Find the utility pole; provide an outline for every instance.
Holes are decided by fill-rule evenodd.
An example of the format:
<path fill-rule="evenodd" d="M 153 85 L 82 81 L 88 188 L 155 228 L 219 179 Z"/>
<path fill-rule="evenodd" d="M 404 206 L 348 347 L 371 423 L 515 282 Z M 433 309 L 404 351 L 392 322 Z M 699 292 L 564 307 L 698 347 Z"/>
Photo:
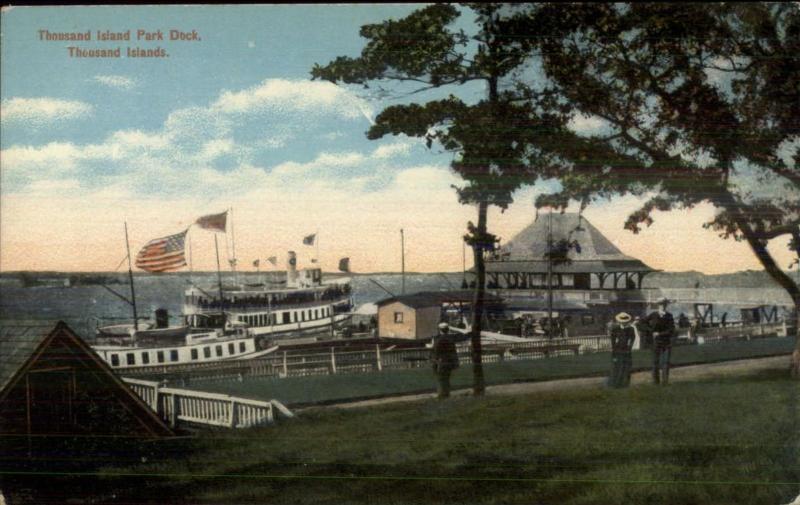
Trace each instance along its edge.
<path fill-rule="evenodd" d="M 405 295 L 405 262 L 404 235 L 404 231 L 401 227 L 400 231 L 401 241 L 401 294 Z"/>
<path fill-rule="evenodd" d="M 552 280 L 552 256 L 553 252 L 552 233 L 552 208 L 548 215 L 547 251 L 548 258 L 547 267 L 548 267 L 547 274 L 548 311 L 548 338 L 552 339 L 553 335 L 553 303 Z"/>

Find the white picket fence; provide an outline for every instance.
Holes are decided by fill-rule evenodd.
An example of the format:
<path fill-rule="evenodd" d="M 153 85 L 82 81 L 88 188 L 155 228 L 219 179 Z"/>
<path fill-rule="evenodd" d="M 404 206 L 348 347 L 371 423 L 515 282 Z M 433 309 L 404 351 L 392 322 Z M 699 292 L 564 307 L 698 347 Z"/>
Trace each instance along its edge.
<path fill-rule="evenodd" d="M 274 422 L 277 416 L 291 418 L 295 415 L 278 400 L 260 401 L 240 398 L 222 394 L 166 387 L 157 382 L 122 377 L 124 382 L 135 392 L 161 417 L 169 422 L 175 428 L 180 422 L 232 428 L 245 428 L 270 424 Z"/>

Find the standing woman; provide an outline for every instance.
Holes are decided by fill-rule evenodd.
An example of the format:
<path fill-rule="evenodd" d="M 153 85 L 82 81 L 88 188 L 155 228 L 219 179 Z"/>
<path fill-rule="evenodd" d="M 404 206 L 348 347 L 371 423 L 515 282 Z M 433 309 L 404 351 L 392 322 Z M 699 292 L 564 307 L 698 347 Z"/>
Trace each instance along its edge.
<path fill-rule="evenodd" d="M 609 336 L 611 340 L 612 352 L 612 368 L 608 383 L 609 387 L 616 388 L 623 388 L 629 386 L 632 366 L 632 349 L 636 336 L 635 330 L 631 324 L 632 316 L 624 312 L 615 315 L 615 323 L 612 323 L 609 328 Z"/>

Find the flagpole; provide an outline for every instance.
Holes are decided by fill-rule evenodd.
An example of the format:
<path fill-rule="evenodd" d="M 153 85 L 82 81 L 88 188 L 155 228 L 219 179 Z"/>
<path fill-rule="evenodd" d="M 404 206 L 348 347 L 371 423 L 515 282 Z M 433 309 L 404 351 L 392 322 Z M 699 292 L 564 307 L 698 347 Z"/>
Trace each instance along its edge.
<path fill-rule="evenodd" d="M 193 261 L 192 246 L 191 235 L 188 235 L 189 230 L 191 226 L 187 229 L 187 233 L 189 240 L 189 263 L 190 277 L 190 281 L 192 280 L 193 266 Z"/>
<path fill-rule="evenodd" d="M 234 274 L 234 283 L 238 284 L 238 279 L 236 271 L 236 264 L 235 241 L 235 236 L 233 216 L 233 210 L 230 206 L 231 224 L 231 242 L 232 254 L 233 262 L 231 266 Z"/>
<path fill-rule="evenodd" d="M 221 311 L 223 315 L 223 329 L 224 327 L 224 302 L 222 282 L 221 271 L 219 256 L 219 250 L 218 246 L 217 233 L 214 234 L 215 242 L 216 257 L 217 267 L 218 281 L 218 285 L 220 300 L 220 305 Z"/>
<path fill-rule="evenodd" d="M 138 329 L 138 317 L 136 305 L 135 292 L 133 279 L 132 264 L 131 259 L 127 225 L 126 221 L 124 225 L 125 231 L 126 246 L 129 268 L 129 278 L 131 295 L 133 312 L 134 324 L 134 330 L 137 331 Z"/>

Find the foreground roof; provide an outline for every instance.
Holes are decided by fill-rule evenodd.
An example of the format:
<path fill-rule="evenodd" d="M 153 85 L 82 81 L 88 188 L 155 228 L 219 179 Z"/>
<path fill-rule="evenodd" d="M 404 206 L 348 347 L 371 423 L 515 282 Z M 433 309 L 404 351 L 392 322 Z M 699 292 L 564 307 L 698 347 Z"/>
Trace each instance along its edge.
<path fill-rule="evenodd" d="M 0 391 L 4 390 L 11 380 L 48 336 L 56 330 L 57 321 L 11 321 L 9 322 L 0 322 Z"/>

